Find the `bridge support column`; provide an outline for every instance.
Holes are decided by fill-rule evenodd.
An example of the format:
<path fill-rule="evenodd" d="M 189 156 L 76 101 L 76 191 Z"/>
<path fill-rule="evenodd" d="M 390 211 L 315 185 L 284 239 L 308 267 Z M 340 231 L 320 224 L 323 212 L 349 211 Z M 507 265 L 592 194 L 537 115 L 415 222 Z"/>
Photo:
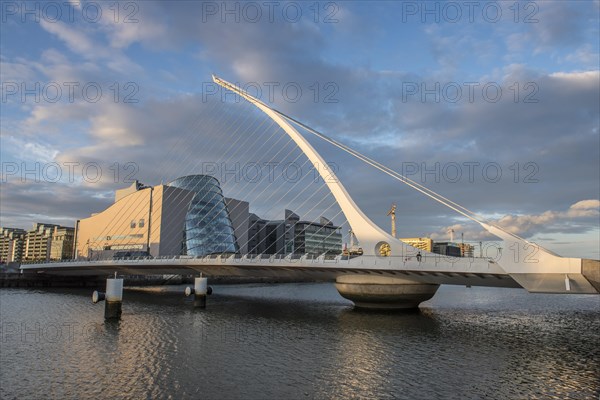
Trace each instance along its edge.
<path fill-rule="evenodd" d="M 194 288 L 188 287 L 186 288 L 185 293 L 186 296 L 194 295 L 194 307 L 201 308 L 206 308 L 206 297 L 212 293 L 212 288 L 207 285 L 207 278 L 202 277 L 196 277 L 194 281 Z"/>
<path fill-rule="evenodd" d="M 340 295 L 354 303 L 356 308 L 385 309 L 413 309 L 418 308 L 419 304 L 432 298 L 440 286 L 436 284 L 429 284 L 406 279 L 380 276 L 366 275 L 343 275 L 337 277 L 335 285 Z"/>
<path fill-rule="evenodd" d="M 106 293 L 94 291 L 92 298 L 93 303 L 97 303 L 101 301 L 105 301 L 105 319 L 120 319 L 122 311 L 123 278 L 108 278 L 106 281 Z"/>

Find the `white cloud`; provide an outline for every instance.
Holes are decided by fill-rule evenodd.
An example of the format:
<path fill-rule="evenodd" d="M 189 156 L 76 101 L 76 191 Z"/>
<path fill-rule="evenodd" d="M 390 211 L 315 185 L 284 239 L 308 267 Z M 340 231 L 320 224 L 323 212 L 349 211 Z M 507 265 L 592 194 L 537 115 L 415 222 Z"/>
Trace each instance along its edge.
<path fill-rule="evenodd" d="M 9 61 L 3 57 L 0 60 L 0 79 L 3 83 L 8 82 L 13 82 L 32 81 L 35 77 L 36 74 L 33 68 L 28 64 L 26 60 L 18 59 L 13 62 Z M 2 87 L 4 90 L 4 85 Z"/>
<path fill-rule="evenodd" d="M 45 143 L 38 140 L 33 141 L 30 139 L 10 135 L 3 137 L 3 145 L 7 147 L 8 152 L 17 157 L 18 160 L 24 161 L 41 162 L 41 163 L 54 161 L 55 157 L 58 155 L 59 151 L 56 147 L 51 144 Z"/>
<path fill-rule="evenodd" d="M 581 233 L 598 228 L 598 217 L 600 217 L 600 200 L 593 199 L 579 201 L 573 204 L 565 211 L 553 211 L 549 210 L 540 214 L 526 215 L 506 215 L 502 217 L 491 221 L 512 233 L 525 238 L 540 234 L 549 233 Z M 479 227 L 480 225 L 470 224 L 455 224 L 444 228 L 437 232 L 432 233 L 431 237 L 435 239 L 447 238 L 447 232 L 452 229 L 459 235 L 462 231 L 469 240 L 487 240 L 495 237 Z"/>
<path fill-rule="evenodd" d="M 510 214 L 504 221 L 520 232 L 542 228 L 582 231 L 588 228 L 587 218 L 598 212 L 588 201 L 572 204 L 575 199 L 593 199 L 598 193 L 598 71 L 585 64 L 564 68 L 564 56 L 555 55 L 562 63 L 544 65 L 546 58 L 532 59 L 530 52 L 536 46 L 550 51 L 554 45 L 573 55 L 570 62 L 579 63 L 595 55 L 580 43 L 581 29 L 567 21 L 556 27 L 508 23 L 462 26 L 455 29 L 446 23 L 450 40 L 434 41 L 437 62 L 448 68 L 440 72 L 428 53 L 410 54 L 414 26 L 393 27 L 379 22 L 382 16 L 371 11 L 390 13 L 383 5 L 364 6 L 364 14 L 355 13 L 351 24 L 317 25 L 311 23 L 223 24 L 218 16 L 209 23 L 201 23 L 201 2 L 140 2 L 139 24 L 114 23 L 112 13 L 106 12 L 100 24 L 76 25 L 44 24 L 51 45 L 55 36 L 62 45 L 45 49 L 40 60 L 1 59 L 3 63 L 12 63 L 6 71 L 15 76 L 41 73 L 50 80 L 67 81 L 121 80 L 134 74 L 147 81 L 141 87 L 161 100 L 150 103 L 146 98 L 132 108 L 125 104 L 48 104 L 32 106 L 27 117 L 20 120 L 22 130 L 11 128 L 11 135 L 28 134 L 27 142 L 61 151 L 55 158 L 67 161 L 138 162 L 142 179 L 150 183 L 185 172 L 193 172 L 198 162 L 218 159 L 238 137 L 224 135 L 230 142 L 214 144 L 224 139 L 215 135 L 239 119 L 248 117 L 248 110 L 229 104 L 210 111 L 197 97 L 178 96 L 180 90 L 198 94 L 208 77 L 197 76 L 202 71 L 215 71 L 232 82 L 301 82 L 306 93 L 299 103 L 282 102 L 277 95 L 276 107 L 325 132 L 352 144 L 385 164 L 397 167 L 404 161 L 433 162 L 498 161 L 504 169 L 503 183 L 471 185 L 463 179 L 459 184 L 440 184 L 435 189 L 455 201 L 483 212 Z M 487 80 L 499 80 L 505 95 L 500 103 L 450 104 L 402 100 L 402 81 L 468 80 L 475 74 L 483 84 Z M 365 210 L 388 227 L 389 223 L 380 213 L 398 195 L 396 186 L 386 185 L 371 171 L 362 175 L 354 167 L 344 167 L 344 178 L 360 180 L 361 185 L 348 185 Z M 425 209 L 419 196 L 410 193 L 402 197 L 403 203 L 416 209 L 418 221 L 404 230 L 436 231 L 448 218 L 444 211 L 437 214 Z M 539 166 L 539 184 L 523 185 L 523 169 L 519 184 L 513 184 L 510 165 L 531 161 Z M 338 84 L 337 103 L 313 102 L 308 86 L 314 82 Z M 539 104 L 525 103 L 512 101 L 513 92 L 508 88 L 515 83 L 537 83 Z M 495 53 L 502 37 L 520 57 L 508 58 L 515 63 L 504 67 L 502 56 Z M 417 24 L 414 43 L 425 49 L 427 43 L 420 35 L 422 26 Z M 482 237 L 481 229 L 464 226 L 473 232 L 467 236 Z M 47 158 L 54 154 L 33 148 L 34 153 Z M 344 160 L 341 155 L 327 152 L 329 160 Z M 556 73 L 551 74 L 535 69 L 541 65 Z M 3 138 L 9 123 L 3 116 Z M 80 196 L 92 196 L 105 185 Z M 244 126 L 239 131 L 250 134 L 251 129 Z M 163 73 L 151 70 L 155 66 L 167 71 Z M 386 73 L 378 70 L 417 72 Z M 132 60 L 142 63 L 149 75 Z M 463 231 L 459 223 L 454 231 Z"/>
<path fill-rule="evenodd" d="M 566 213 L 566 217 L 573 218 L 582 218 L 589 217 L 591 218 L 599 216 L 600 202 L 599 200 L 582 200 L 572 205 Z"/>
<path fill-rule="evenodd" d="M 121 104 L 109 103 L 105 103 L 101 112 L 97 112 L 90 120 L 91 124 L 90 134 L 100 143 L 108 144 L 112 147 L 126 147 L 140 145 L 143 143 L 143 133 L 136 131 L 132 124 L 138 119 L 143 120 L 144 116 L 139 111 L 132 107 L 127 107 Z"/>
<path fill-rule="evenodd" d="M 600 70 L 592 70 L 590 71 L 564 72 L 556 72 L 549 75 L 552 78 L 563 80 L 572 84 L 590 87 L 593 87 L 594 83 L 598 83 L 600 76 Z"/>
<path fill-rule="evenodd" d="M 73 51 L 86 58 L 95 58 L 103 50 L 98 48 L 84 33 L 71 28 L 59 21 L 52 23 L 42 19 L 40 23 L 43 29 L 55 35 L 60 39 Z"/>
<path fill-rule="evenodd" d="M 591 69 L 597 67 L 600 62 L 600 53 L 593 51 L 591 44 L 585 44 L 572 53 L 568 54 L 565 58 L 565 61 L 582 65 Z"/>
<path fill-rule="evenodd" d="M 72 28 L 61 22 L 51 23 L 41 19 L 40 25 L 48 32 L 55 35 L 66 44 L 69 49 L 86 60 L 103 60 L 112 71 L 120 73 L 129 73 L 142 71 L 141 67 L 132 61 L 119 50 L 106 46 L 96 42 L 80 29 Z"/>

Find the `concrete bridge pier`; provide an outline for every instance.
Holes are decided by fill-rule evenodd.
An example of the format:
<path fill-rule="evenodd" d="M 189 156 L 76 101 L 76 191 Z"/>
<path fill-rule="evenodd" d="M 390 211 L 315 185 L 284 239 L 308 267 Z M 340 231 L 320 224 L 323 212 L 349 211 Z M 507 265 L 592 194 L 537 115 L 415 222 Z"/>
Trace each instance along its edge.
<path fill-rule="evenodd" d="M 419 304 L 432 298 L 435 294 L 440 285 L 436 284 L 429 284 L 406 279 L 390 277 L 353 274 L 355 275 L 342 275 L 337 277 L 335 285 L 341 296 L 353 302 L 357 308 L 381 309 L 413 309 L 418 308 Z"/>
<path fill-rule="evenodd" d="M 207 278 L 200 276 L 202 277 L 196 277 L 194 281 L 194 288 L 188 287 L 186 288 L 185 293 L 186 296 L 194 295 L 194 307 L 199 308 L 206 308 L 206 297 L 212 293 L 212 288 L 207 285 Z"/>
<path fill-rule="evenodd" d="M 105 301 L 105 319 L 120 319 L 122 311 L 123 282 L 123 278 L 116 278 L 116 273 L 114 278 L 108 278 L 106 281 L 106 292 L 94 291 L 92 297 L 93 304 L 101 301 Z"/>

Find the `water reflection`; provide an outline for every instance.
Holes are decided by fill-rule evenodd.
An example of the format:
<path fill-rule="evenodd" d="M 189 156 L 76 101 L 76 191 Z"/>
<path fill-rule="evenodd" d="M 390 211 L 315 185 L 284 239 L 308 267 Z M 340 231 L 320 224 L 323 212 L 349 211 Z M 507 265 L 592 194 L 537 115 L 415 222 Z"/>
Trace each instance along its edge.
<path fill-rule="evenodd" d="M 216 287 L 205 310 L 193 309 L 191 300 L 178 293 L 151 294 L 125 291 L 122 321 L 103 321 L 103 307 L 90 304 L 89 291 L 30 291 L 10 288 L 0 291 L 1 348 L 0 357 L 0 377 L 2 398 L 251 398 L 490 398 L 597 398 L 600 391 L 599 304 L 593 297 L 533 296 L 521 291 L 448 289 L 444 288 L 417 313 L 359 312 L 338 296 L 332 285 L 306 284 L 300 285 L 245 285 Z"/>

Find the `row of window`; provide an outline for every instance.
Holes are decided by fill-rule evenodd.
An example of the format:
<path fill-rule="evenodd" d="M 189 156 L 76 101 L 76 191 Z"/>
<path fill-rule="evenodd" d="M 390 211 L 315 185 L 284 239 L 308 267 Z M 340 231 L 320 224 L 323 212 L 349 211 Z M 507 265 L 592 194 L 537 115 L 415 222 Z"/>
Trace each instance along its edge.
<path fill-rule="evenodd" d="M 143 219 L 139 219 L 139 220 L 137 223 L 137 227 L 142 228 L 145 226 L 145 220 Z M 130 224 L 130 228 L 136 228 L 136 220 L 131 220 Z"/>

